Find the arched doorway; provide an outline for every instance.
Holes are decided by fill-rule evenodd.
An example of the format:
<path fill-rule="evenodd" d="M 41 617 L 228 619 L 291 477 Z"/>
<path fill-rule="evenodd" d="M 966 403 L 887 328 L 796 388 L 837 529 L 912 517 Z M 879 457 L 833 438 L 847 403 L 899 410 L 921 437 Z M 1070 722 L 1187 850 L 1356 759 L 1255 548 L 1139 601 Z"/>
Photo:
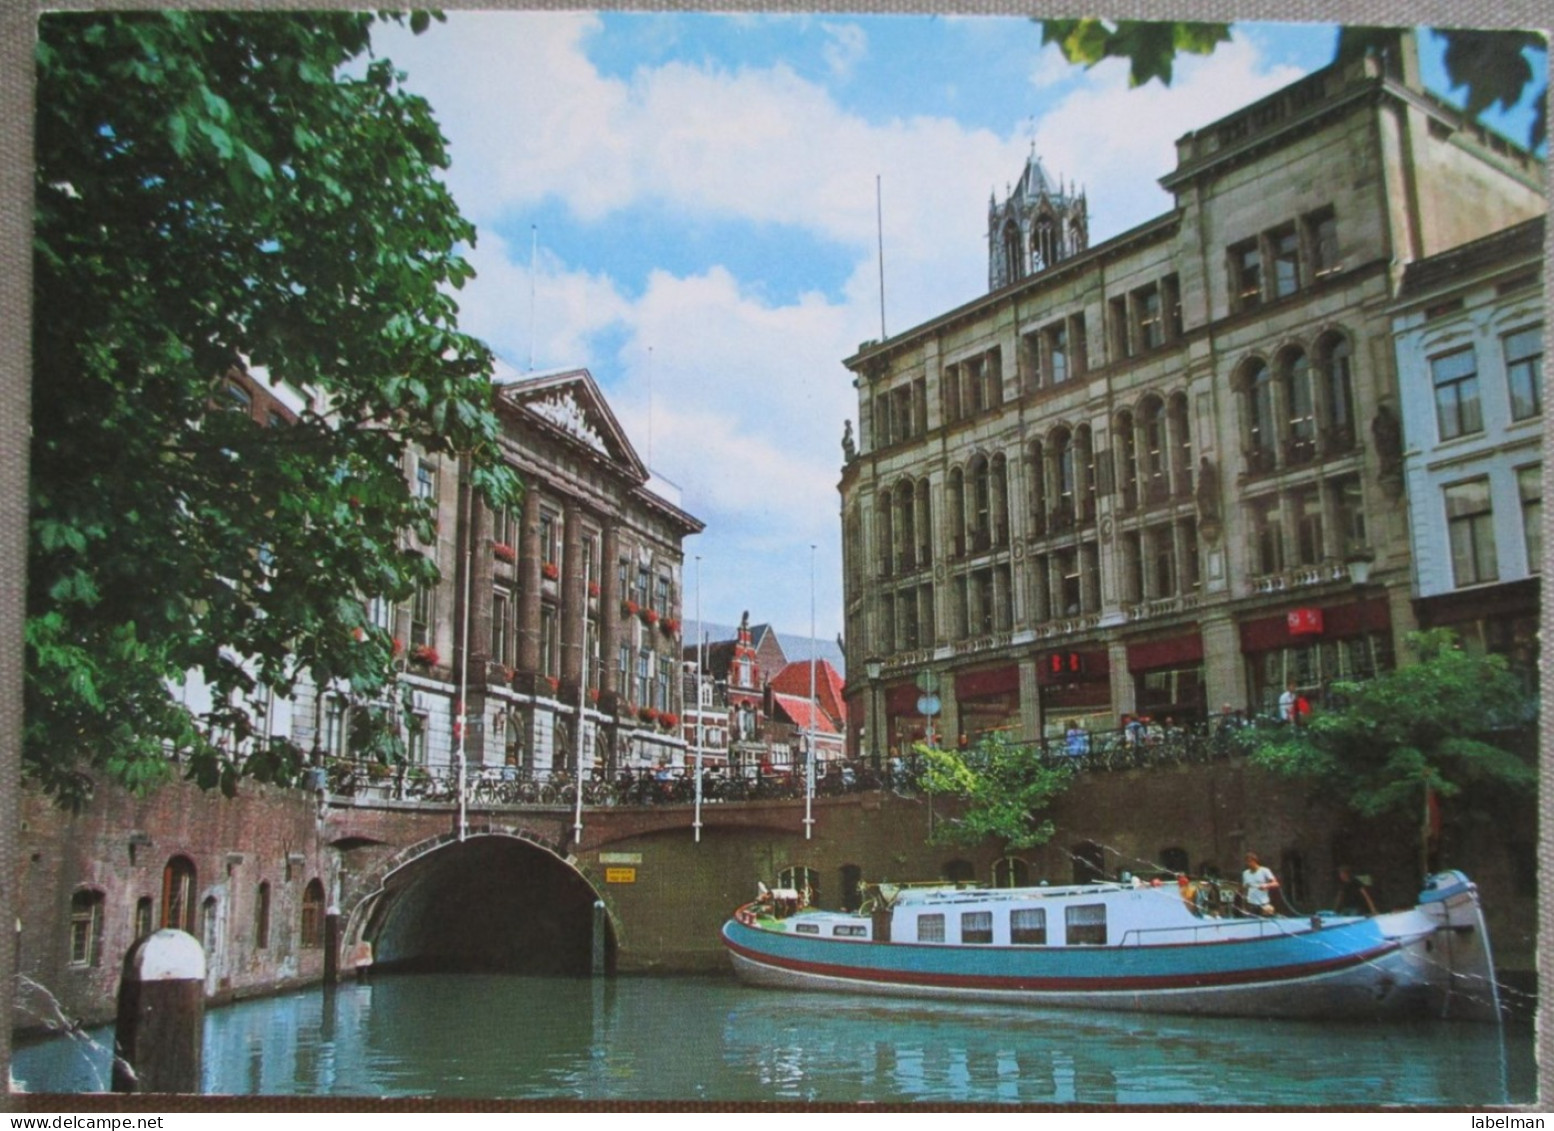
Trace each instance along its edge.
<path fill-rule="evenodd" d="M 346 938 L 371 943 L 375 969 L 393 969 L 540 974 L 589 974 L 593 968 L 596 892 L 587 879 L 548 848 L 518 836 L 491 834 L 471 837 L 419 853 L 413 847 L 402 854 L 405 862 L 386 873 L 381 889 L 364 901 Z M 604 969 L 613 969 L 616 934 L 607 914 L 602 916 Z"/>

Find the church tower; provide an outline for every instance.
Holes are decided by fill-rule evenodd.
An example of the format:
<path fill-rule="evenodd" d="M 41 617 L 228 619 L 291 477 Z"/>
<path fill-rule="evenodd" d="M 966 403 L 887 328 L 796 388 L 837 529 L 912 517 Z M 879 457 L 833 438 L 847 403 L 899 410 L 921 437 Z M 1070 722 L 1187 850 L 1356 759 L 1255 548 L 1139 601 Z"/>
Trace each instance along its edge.
<path fill-rule="evenodd" d="M 1084 194 L 1060 183 L 1052 184 L 1033 150 L 1016 185 L 1007 194 L 1001 205 L 994 196 L 989 197 L 989 288 L 994 291 L 1044 269 L 1061 260 L 1085 250 L 1088 243 L 1087 209 Z"/>

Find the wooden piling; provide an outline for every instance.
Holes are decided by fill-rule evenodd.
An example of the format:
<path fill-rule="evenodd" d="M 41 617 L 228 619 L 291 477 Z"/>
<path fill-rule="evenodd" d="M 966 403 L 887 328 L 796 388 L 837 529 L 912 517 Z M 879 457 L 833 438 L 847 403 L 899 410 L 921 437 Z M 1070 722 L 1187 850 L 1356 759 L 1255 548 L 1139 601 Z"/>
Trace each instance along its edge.
<path fill-rule="evenodd" d="M 199 1093 L 201 1082 L 205 964 L 203 948 L 191 934 L 166 927 L 136 941 L 125 955 L 119 990 L 112 1083 L 114 1093 Z"/>

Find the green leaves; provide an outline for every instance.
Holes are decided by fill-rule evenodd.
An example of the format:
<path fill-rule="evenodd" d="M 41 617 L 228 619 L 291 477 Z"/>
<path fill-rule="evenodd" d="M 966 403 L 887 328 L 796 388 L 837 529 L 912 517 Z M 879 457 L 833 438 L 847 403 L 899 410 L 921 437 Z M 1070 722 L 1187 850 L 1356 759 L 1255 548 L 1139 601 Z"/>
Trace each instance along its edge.
<path fill-rule="evenodd" d="M 1219 23 L 1132 21 L 1111 22 L 1090 18 L 1083 19 L 1043 21 L 1043 45 L 1057 44 L 1069 62 L 1091 67 L 1108 58 L 1124 58 L 1130 61 L 1130 86 L 1138 87 L 1156 78 L 1168 86 L 1173 78 L 1174 59 L 1178 53 L 1209 54 L 1221 43 L 1231 39 L 1230 25 Z"/>
<path fill-rule="evenodd" d="M 958 797 L 966 803 L 962 816 L 938 825 L 937 837 L 969 844 L 993 837 L 1010 849 L 1028 848 L 1047 842 L 1055 832 L 1054 824 L 1040 815 L 1071 784 L 1072 772 L 1066 767 L 1049 766 L 1041 760 L 1039 750 L 1010 743 L 1000 734 L 986 737 L 969 750 L 942 750 L 919 743 L 914 750 L 925 762 L 924 785 L 930 792 Z"/>
<path fill-rule="evenodd" d="M 283 781 L 292 753 L 258 742 L 266 686 L 284 694 L 303 676 L 378 696 L 392 675 L 390 638 L 376 630 L 357 640 L 366 600 L 404 601 L 436 568 L 409 545 L 412 531 L 430 532 L 430 510 L 406 486 L 404 452 L 468 453 L 470 481 L 490 500 L 508 505 L 518 490 L 512 471 L 498 462 L 488 348 L 459 331 L 448 291 L 471 274 L 461 251 L 474 237 L 441 181 L 447 149 L 426 101 L 405 91 L 389 62 L 375 59 L 357 79 L 344 66 L 368 50 L 374 17 L 360 12 L 49 12 L 38 21 L 34 249 L 34 396 L 24 759 L 30 775 L 65 798 L 84 799 L 97 773 L 142 786 L 164 778 L 170 753 L 203 785 L 232 789 L 245 773 Z M 224 407 L 228 375 L 254 365 L 330 410 L 276 428 Z M 210 701 L 189 708 L 169 691 L 191 674 Z M 216 727 L 231 738 L 225 749 L 208 738 Z M 433 17 L 410 15 L 417 31 Z"/>

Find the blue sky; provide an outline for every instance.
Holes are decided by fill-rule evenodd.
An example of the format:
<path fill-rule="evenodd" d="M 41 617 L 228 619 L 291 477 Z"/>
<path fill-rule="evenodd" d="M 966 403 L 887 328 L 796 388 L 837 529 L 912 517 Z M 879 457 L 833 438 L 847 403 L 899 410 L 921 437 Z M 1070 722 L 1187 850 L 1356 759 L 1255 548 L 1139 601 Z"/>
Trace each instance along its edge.
<path fill-rule="evenodd" d="M 1049 173 L 1085 187 L 1096 242 L 1171 208 L 1156 180 L 1172 168 L 1175 139 L 1329 62 L 1337 36 L 1333 26 L 1244 24 L 1211 57 L 1178 59 L 1174 83 L 1129 90 L 1122 62 L 1077 69 L 1041 43 L 1037 24 L 1011 17 L 455 11 L 421 37 L 385 28 L 375 42 L 430 100 L 451 144 L 450 188 L 481 234 L 470 256 L 479 276 L 459 297 L 464 328 L 484 338 L 517 370 L 581 364 L 592 371 L 642 456 L 683 491 L 682 504 L 708 524 L 686 547 L 689 579 L 700 554 L 705 619 L 734 624 L 743 610 L 790 633 L 809 631 L 810 545 L 815 546 L 817 635 L 829 640 L 842 626 L 837 480 L 843 422 L 856 415 L 856 393 L 840 360 L 880 330 L 875 177 L 883 204 L 887 328 L 899 332 L 986 290 L 986 202 L 1016 178 L 1033 145 Z M 1437 50 L 1426 49 L 1426 77 L 1442 86 Z M 1505 125 L 1512 138 L 1525 139 L 1525 112 Z"/>

